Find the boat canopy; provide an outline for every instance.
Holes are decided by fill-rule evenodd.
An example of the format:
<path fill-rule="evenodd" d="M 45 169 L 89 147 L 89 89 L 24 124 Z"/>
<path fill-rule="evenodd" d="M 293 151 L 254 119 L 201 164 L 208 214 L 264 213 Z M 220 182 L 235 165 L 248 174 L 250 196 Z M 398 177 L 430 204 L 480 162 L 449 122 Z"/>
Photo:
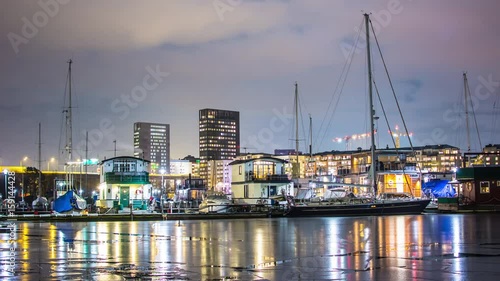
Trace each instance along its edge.
<path fill-rule="evenodd" d="M 456 196 L 456 190 L 451 184 L 449 180 L 430 180 L 432 181 L 425 182 L 423 183 L 422 188 L 423 192 L 426 194 L 434 196 L 435 198 L 448 197 L 452 197 Z"/>

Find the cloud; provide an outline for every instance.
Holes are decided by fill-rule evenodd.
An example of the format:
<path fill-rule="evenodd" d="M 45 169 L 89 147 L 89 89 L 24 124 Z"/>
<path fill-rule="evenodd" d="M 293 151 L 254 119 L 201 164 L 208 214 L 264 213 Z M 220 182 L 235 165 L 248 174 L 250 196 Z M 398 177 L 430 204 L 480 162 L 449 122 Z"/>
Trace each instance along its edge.
<path fill-rule="evenodd" d="M 402 95 L 403 99 L 405 102 L 413 102 L 417 101 L 418 95 L 419 90 L 422 88 L 423 84 L 424 83 L 420 80 L 414 79 L 410 79 L 408 80 L 402 81 L 398 84 L 402 84 L 401 85 L 403 96 Z"/>

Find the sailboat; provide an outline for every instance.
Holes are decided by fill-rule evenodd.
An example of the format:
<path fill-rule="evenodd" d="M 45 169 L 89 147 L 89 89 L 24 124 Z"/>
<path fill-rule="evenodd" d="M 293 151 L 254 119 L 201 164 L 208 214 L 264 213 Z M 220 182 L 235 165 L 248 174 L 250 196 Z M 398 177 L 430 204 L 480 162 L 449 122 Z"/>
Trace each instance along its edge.
<path fill-rule="evenodd" d="M 389 215 L 418 214 L 423 212 L 431 200 L 429 199 L 407 198 L 376 198 L 377 190 L 377 174 L 375 162 L 376 157 L 375 144 L 375 113 L 373 103 L 373 98 L 371 61 L 369 27 L 369 15 L 364 13 L 365 21 L 368 70 L 369 108 L 370 123 L 371 131 L 371 146 L 370 151 L 372 164 L 370 170 L 371 185 L 369 187 L 372 191 L 372 196 L 369 198 L 358 198 L 352 193 L 347 194 L 340 200 L 317 201 L 311 202 L 298 202 L 290 196 L 287 198 L 288 204 L 288 209 L 284 216 L 295 217 L 326 216 L 354 216 L 377 215 Z"/>
<path fill-rule="evenodd" d="M 85 199 L 81 198 L 77 193 L 72 190 L 74 187 L 73 176 L 71 166 L 69 166 L 73 164 L 72 153 L 72 112 L 71 79 L 71 69 L 72 62 L 71 58 L 68 62 L 68 75 L 67 80 L 69 99 L 69 103 L 67 109 L 64 110 L 66 123 L 66 141 L 65 150 L 67 153 L 67 161 L 66 166 L 69 167 L 66 172 L 66 192 L 57 198 L 58 193 L 54 193 L 56 197 L 53 203 L 53 210 L 58 213 L 75 212 L 79 212 L 85 209 L 87 204 Z"/>

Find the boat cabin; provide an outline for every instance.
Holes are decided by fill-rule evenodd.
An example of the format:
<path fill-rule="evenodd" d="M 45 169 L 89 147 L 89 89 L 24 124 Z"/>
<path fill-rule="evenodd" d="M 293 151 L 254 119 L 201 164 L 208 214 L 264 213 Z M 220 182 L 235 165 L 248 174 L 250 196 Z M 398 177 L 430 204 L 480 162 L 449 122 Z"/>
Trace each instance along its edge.
<path fill-rule="evenodd" d="M 133 206 L 134 209 L 146 209 L 148 201 L 152 193 L 152 187 L 149 180 L 149 167 L 150 161 L 139 158 L 127 156 L 121 156 L 103 160 L 99 165 L 100 182 L 99 189 L 99 198 L 95 205 L 102 208 L 109 208 L 116 207 L 121 208 Z"/>
<path fill-rule="evenodd" d="M 500 205 L 500 166 L 479 166 L 475 167 L 458 168 L 456 174 L 456 179 L 459 184 L 459 196 L 464 198 L 468 202 L 474 203 L 476 205 Z"/>
<path fill-rule="evenodd" d="M 263 157 L 259 158 L 236 160 L 230 163 L 232 174 L 231 184 L 232 192 L 232 197 L 236 203 L 257 204 L 257 203 L 268 204 L 273 204 L 272 199 L 278 197 L 283 194 L 286 195 L 293 195 L 293 185 L 291 180 L 285 172 L 285 165 L 287 161 L 281 159 L 270 157 Z"/>

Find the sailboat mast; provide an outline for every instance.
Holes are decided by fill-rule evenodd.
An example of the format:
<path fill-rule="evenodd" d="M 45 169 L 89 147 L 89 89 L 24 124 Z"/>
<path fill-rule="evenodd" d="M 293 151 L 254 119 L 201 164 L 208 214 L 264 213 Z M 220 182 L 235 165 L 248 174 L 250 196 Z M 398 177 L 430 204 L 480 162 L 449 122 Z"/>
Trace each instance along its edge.
<path fill-rule="evenodd" d="M 465 111 L 466 123 L 467 143 L 467 151 L 469 152 L 471 147 L 470 140 L 469 121 L 468 102 L 468 97 L 467 88 L 468 90 L 467 83 L 467 79 L 466 72 L 463 73 L 464 91 L 464 99 Z"/>
<path fill-rule="evenodd" d="M 296 81 L 295 86 L 295 145 L 296 145 L 295 149 L 296 155 L 296 159 L 297 167 L 300 167 L 299 166 L 299 139 L 298 126 L 299 128 L 298 121 L 298 85 Z M 300 169 L 298 168 L 297 169 L 297 173 L 299 173 Z"/>
<path fill-rule="evenodd" d="M 312 118 L 310 114 L 309 115 L 309 132 L 310 136 L 309 153 L 311 160 L 312 158 Z"/>
<path fill-rule="evenodd" d="M 42 182 L 42 169 L 41 150 L 41 123 L 39 123 L 38 126 L 38 177 L 39 175 L 38 182 L 38 195 L 41 196 L 42 196 L 42 190 L 41 186 Z"/>
<path fill-rule="evenodd" d="M 72 62 L 71 58 L 68 62 L 69 66 L 68 73 L 68 84 L 69 92 L 68 90 L 69 96 L 68 117 L 68 139 L 67 147 L 68 153 L 68 160 L 72 162 L 72 99 L 71 72 L 71 66 Z"/>
<path fill-rule="evenodd" d="M 373 95 L 372 82 L 371 59 L 370 47 L 369 24 L 369 15 L 366 13 L 364 14 L 365 20 L 366 35 L 367 53 L 368 80 L 369 98 L 369 107 L 370 125 L 371 147 L 371 171 L 370 169 L 372 180 L 372 186 L 375 197 L 377 193 L 376 163 L 375 146 L 375 139 L 374 132 L 375 134 L 374 118 L 375 112 L 373 104 Z"/>
<path fill-rule="evenodd" d="M 89 163 L 88 152 L 88 130 L 86 133 L 86 138 L 85 155 L 85 161 L 87 161 L 87 164 L 86 162 L 84 168 L 85 172 L 85 190 L 88 191 L 88 167 Z"/>

